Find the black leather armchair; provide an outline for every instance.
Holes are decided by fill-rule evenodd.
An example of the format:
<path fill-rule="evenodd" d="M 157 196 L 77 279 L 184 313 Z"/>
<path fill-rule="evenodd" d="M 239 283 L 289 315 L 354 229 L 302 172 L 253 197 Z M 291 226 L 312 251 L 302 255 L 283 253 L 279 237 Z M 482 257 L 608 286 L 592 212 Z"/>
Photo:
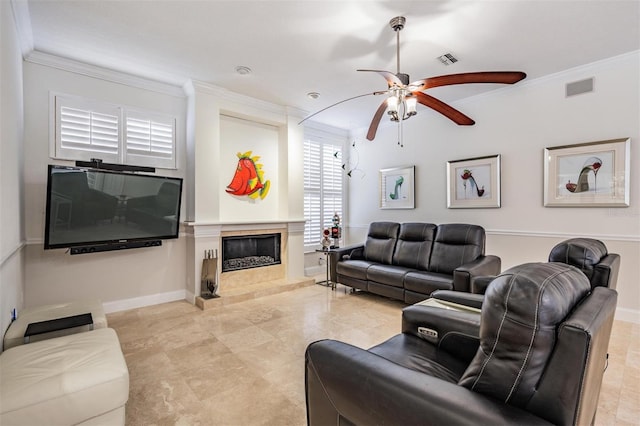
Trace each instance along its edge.
<path fill-rule="evenodd" d="M 592 291 L 586 276 L 573 266 L 559 263 L 537 263 L 517 266 L 497 277 L 488 289 L 481 315 L 414 304 L 403 311 L 403 333 L 367 351 L 338 341 L 324 340 L 310 344 L 306 352 L 306 387 L 307 419 L 309 425 L 417 425 L 590 424 L 595 416 L 617 297 L 615 290 L 599 286 Z"/>
<path fill-rule="evenodd" d="M 590 281 L 591 288 L 602 286 L 615 289 L 620 265 L 620 256 L 615 253 L 609 253 L 605 244 L 601 241 L 589 238 L 574 238 L 563 241 L 552 248 L 548 258 L 548 262 L 560 262 L 574 266 L 581 270 Z M 440 290 L 432 293 L 431 297 L 444 301 L 477 308 L 481 308 L 485 293 L 488 285 L 496 277 L 492 276 L 478 276 L 471 279 L 471 293 L 455 292 Z"/>

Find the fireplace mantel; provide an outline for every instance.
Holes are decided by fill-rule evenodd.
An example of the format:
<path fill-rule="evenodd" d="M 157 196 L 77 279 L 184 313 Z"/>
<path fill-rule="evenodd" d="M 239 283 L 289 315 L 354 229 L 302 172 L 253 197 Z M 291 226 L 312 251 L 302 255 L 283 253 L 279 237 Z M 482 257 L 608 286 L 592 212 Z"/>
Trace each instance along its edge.
<path fill-rule="evenodd" d="M 204 221 L 192 222 L 184 222 L 185 229 L 192 229 L 191 233 L 196 237 L 220 237 L 221 233 L 227 231 L 247 231 L 273 229 L 283 228 L 293 233 L 303 232 L 305 221 L 304 219 L 296 219 L 292 220 L 278 220 L 262 221 L 240 222 L 208 222 Z"/>

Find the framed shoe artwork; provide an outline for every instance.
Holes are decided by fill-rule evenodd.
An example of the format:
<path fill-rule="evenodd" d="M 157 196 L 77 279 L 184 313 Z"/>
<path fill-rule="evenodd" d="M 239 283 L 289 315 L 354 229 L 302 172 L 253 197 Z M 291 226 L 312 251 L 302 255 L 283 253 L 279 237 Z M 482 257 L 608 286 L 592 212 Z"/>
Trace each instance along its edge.
<path fill-rule="evenodd" d="M 630 142 L 630 138 L 617 139 L 562 146 L 551 147 L 544 149 L 544 206 L 555 207 L 629 207 L 629 199 Z"/>
<path fill-rule="evenodd" d="M 407 166 L 393 168 L 381 169 L 379 173 L 380 179 L 380 209 L 411 209 L 415 208 L 415 166 Z"/>
<path fill-rule="evenodd" d="M 499 208 L 501 204 L 501 155 L 496 155 L 456 160 L 447 162 L 447 208 Z"/>

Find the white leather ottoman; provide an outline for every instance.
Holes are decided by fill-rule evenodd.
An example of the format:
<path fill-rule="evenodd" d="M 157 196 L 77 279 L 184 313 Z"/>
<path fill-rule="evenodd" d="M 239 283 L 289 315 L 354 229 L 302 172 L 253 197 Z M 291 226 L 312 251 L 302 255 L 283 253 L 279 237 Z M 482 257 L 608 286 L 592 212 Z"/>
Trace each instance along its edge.
<path fill-rule="evenodd" d="M 3 349 L 5 350 L 24 343 L 24 334 L 29 324 L 58 318 L 62 318 L 85 313 L 91 313 L 93 320 L 93 329 L 107 328 L 107 319 L 102 304 L 99 300 L 83 300 L 64 303 L 47 305 L 24 309 L 18 313 L 18 318 L 12 322 L 5 334 L 3 344 Z M 82 326 L 33 336 L 30 340 L 32 342 L 89 330 L 89 326 Z"/>
<path fill-rule="evenodd" d="M 14 347 L 0 354 L 0 425 L 125 425 L 125 404 L 128 400 L 129 386 L 129 374 L 117 335 L 113 329 L 104 328 L 96 330 L 69 335 Z"/>

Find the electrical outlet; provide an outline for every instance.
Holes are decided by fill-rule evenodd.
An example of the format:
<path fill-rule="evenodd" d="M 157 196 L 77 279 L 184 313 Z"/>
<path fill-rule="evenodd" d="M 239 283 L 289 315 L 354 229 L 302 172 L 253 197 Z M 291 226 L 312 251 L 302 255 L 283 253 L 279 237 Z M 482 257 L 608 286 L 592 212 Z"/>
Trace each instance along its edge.
<path fill-rule="evenodd" d="M 16 320 L 17 318 L 17 312 L 16 308 L 13 308 L 11 312 L 11 320 L 12 322 Z"/>

